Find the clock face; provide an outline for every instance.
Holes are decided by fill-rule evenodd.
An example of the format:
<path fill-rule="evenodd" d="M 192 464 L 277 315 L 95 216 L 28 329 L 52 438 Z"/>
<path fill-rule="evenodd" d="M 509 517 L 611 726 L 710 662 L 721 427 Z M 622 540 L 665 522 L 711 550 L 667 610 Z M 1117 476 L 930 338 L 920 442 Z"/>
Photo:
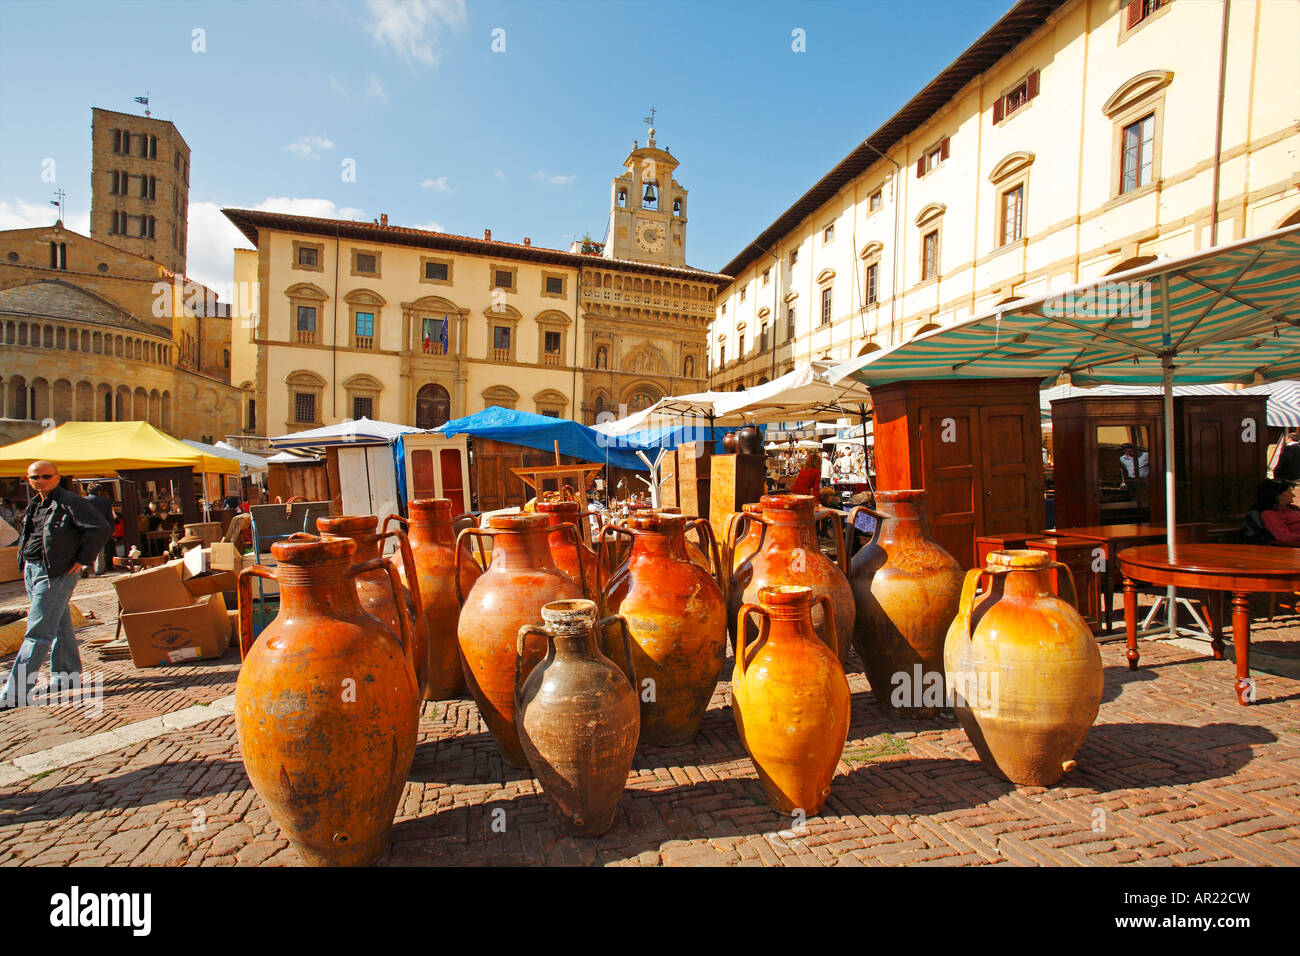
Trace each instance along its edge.
<path fill-rule="evenodd" d="M 665 239 L 663 227 L 656 223 L 644 220 L 637 223 L 635 234 L 635 241 L 638 247 L 648 251 L 655 252 L 663 248 Z"/>

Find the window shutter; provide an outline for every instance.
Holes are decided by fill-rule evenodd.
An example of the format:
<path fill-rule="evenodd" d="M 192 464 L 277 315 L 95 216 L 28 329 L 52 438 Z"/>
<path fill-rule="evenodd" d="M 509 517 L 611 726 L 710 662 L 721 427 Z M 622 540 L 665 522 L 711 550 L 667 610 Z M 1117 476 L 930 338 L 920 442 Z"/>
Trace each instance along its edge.
<path fill-rule="evenodd" d="M 1005 98 L 1000 96 L 994 103 L 993 110 L 993 123 L 996 124 L 1002 120 L 1004 113 L 1004 106 Z"/>
<path fill-rule="evenodd" d="M 923 156 L 917 161 L 916 172 L 917 178 L 921 178 L 925 172 L 925 157 Z"/>
<path fill-rule="evenodd" d="M 1143 0 L 1129 0 L 1127 5 L 1126 16 L 1127 16 L 1126 29 L 1131 29 L 1142 19 L 1143 9 Z"/>
<path fill-rule="evenodd" d="M 946 161 L 949 156 L 950 137 L 946 137 L 941 141 L 940 148 L 940 161 Z"/>
<path fill-rule="evenodd" d="M 1027 97 L 1031 99 L 1037 96 L 1039 91 L 1039 70 L 1034 70 L 1029 75 L 1027 79 Z"/>

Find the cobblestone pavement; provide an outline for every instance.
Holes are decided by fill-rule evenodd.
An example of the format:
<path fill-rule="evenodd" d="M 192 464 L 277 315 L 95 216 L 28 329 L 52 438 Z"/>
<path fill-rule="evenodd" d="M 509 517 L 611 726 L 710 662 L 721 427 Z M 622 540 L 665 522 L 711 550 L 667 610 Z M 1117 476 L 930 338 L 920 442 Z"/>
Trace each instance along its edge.
<path fill-rule="evenodd" d="M 912 864 L 1300 864 L 1300 680 L 1257 671 L 1257 704 L 1243 708 L 1232 702 L 1232 663 L 1212 661 L 1186 647 L 1144 641 L 1141 669 L 1126 669 L 1122 643 L 1102 645 L 1107 680 L 1100 715 L 1078 755 L 1078 768 L 1054 788 L 1015 787 L 986 773 L 955 719 L 910 721 L 882 714 L 860 672 L 849 675 L 854 696 L 850 737 L 823 813 L 799 828 L 770 810 L 735 732 L 726 683 L 719 685 L 697 740 L 685 748 L 640 748 L 613 829 L 600 839 L 576 839 L 562 831 L 533 778 L 504 765 L 471 700 L 424 705 L 416 754 L 383 864 L 845 865 Z M 237 651 L 218 661 L 140 671 L 127 662 L 104 662 L 83 641 L 97 630 L 82 630 L 84 669 L 103 674 L 103 713 L 93 717 L 81 704 L 0 713 L 0 759 L 10 776 L 0 779 L 0 864 L 147 865 L 295 865 L 299 860 L 246 780 L 229 704 L 238 670 Z M 30 774 L 10 762 L 60 745 L 107 739 L 101 753 Z M 1257 621 L 1259 643 L 1293 651 L 1300 640 L 1300 618 L 1283 616 L 1272 623 Z M 73 601 L 111 623 L 116 607 L 106 581 L 91 579 L 81 583 Z M 0 585 L 0 608 L 22 605 L 21 586 Z M 175 730 L 154 719 L 179 711 L 187 714 Z"/>

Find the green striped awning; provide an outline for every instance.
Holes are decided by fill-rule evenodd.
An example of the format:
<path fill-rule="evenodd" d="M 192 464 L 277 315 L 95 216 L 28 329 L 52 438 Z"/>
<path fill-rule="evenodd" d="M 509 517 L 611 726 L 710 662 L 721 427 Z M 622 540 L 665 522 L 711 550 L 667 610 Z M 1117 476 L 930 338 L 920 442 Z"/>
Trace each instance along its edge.
<path fill-rule="evenodd" d="M 1177 383 L 1259 382 L 1295 377 L 1300 370 L 1300 225 L 1175 259 L 1167 259 L 1073 288 L 1002 305 L 998 311 L 929 332 L 913 340 L 843 364 L 830 374 L 850 374 L 868 385 L 911 379 L 952 380 L 965 378 L 1036 377 L 1051 385 L 1063 373 L 1074 383 L 1161 384 L 1168 364 Z"/>

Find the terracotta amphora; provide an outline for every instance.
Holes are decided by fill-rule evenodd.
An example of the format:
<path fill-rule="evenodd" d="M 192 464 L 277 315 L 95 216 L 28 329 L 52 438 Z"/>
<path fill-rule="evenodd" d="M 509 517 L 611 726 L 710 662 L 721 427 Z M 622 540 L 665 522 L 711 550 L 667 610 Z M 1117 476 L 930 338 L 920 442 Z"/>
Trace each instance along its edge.
<path fill-rule="evenodd" d="M 959 563 L 931 537 L 925 490 L 898 490 L 877 492 L 878 511 L 859 507 L 850 512 L 850 525 L 860 510 L 876 516 L 878 523 L 871 542 L 854 556 L 849 573 L 857 610 L 852 640 L 861 658 L 876 701 L 884 711 L 912 718 L 934 717 L 944 706 L 943 667 L 944 640 L 957 608 L 963 574 Z"/>
<path fill-rule="evenodd" d="M 1075 766 L 1075 756 L 1098 713 L 1103 690 L 1103 669 L 1096 640 L 1074 605 L 1074 584 L 1068 568 L 1041 551 L 1015 550 L 989 553 L 985 569 L 972 569 L 965 578 L 957 614 L 948 632 L 944 662 L 957 716 L 987 770 L 1015 784 L 1049 787 Z M 1058 581 L 1069 593 L 1058 598 L 1051 591 L 1050 573 L 1055 567 Z M 986 583 L 984 593 L 975 596 L 981 579 Z"/>
<path fill-rule="evenodd" d="M 392 560 L 376 558 L 353 566 L 356 544 L 347 538 L 297 534 L 270 547 L 278 566 L 245 568 L 238 577 L 239 637 L 243 661 L 237 680 L 234 714 L 243 759 L 250 781 L 276 822 L 308 865 L 367 865 L 384 850 L 416 747 L 419 699 L 411 658 L 414 628 L 404 600 L 397 602 L 401 638 L 366 612 L 360 605 L 354 579 L 377 569 L 384 573 L 393 596 L 402 588 Z M 253 643 L 251 586 L 255 576 L 277 580 L 280 592 L 280 612 Z"/>
<path fill-rule="evenodd" d="M 390 536 L 397 539 L 402 557 L 403 587 L 400 592 L 414 621 L 422 621 L 422 615 L 415 609 L 421 597 L 413 555 L 406 534 L 401 530 L 378 532 L 379 519 L 376 515 L 325 517 L 317 519 L 317 528 L 320 534 L 350 538 L 356 545 L 355 562 L 365 563 L 381 556 L 382 543 Z M 387 575 L 381 570 L 374 570 L 356 577 L 356 583 L 359 599 L 364 610 L 396 632 L 399 627 L 397 604 L 387 582 Z M 427 637 L 424 628 L 416 626 L 413 653 L 417 684 L 423 686 L 427 678 Z"/>
<path fill-rule="evenodd" d="M 549 517 L 537 514 L 510 514 L 491 517 L 488 529 L 468 528 L 459 533 L 456 550 L 457 568 L 469 557 L 460 544 L 469 537 L 486 537 L 492 540 L 492 562 L 463 598 L 458 627 L 458 639 L 465 680 L 483 719 L 507 761 L 517 767 L 529 767 L 515 728 L 515 683 L 517 664 L 517 639 L 520 628 L 541 621 L 541 607 L 553 601 L 582 598 L 580 585 L 555 565 L 549 542 Z M 544 656 L 543 642 L 535 640 L 526 645 L 522 662 L 517 666 L 522 680 Z"/>
<path fill-rule="evenodd" d="M 563 501 L 547 502 L 539 501 L 536 505 L 536 512 L 547 515 L 552 529 L 549 536 L 550 547 L 556 566 L 582 585 L 584 596 L 593 599 L 597 597 L 596 564 L 596 551 L 583 541 L 581 521 L 586 520 L 581 516 L 579 503 L 575 501 Z M 566 524 L 572 526 L 572 531 L 565 529 Z"/>
<path fill-rule="evenodd" d="M 588 599 L 550 602 L 541 609 L 544 626 L 530 625 L 519 630 L 516 659 L 523 661 L 525 639 L 534 634 L 547 641 L 547 655 L 517 687 L 516 723 L 522 748 L 545 794 L 564 824 L 577 834 L 596 837 L 609 829 L 631 768 L 640 730 L 640 706 L 631 681 L 597 648 L 598 627 L 622 620 L 616 617 L 596 624 L 597 605 Z M 628 653 L 626 628 L 621 628 Z"/>
<path fill-rule="evenodd" d="M 625 617 L 629 633 L 631 662 L 605 631 L 604 651 L 630 679 L 635 676 L 641 707 L 641 741 L 658 747 L 685 743 L 695 736 L 724 665 L 726 640 L 726 607 L 722 592 L 710 574 L 689 560 L 684 540 L 685 516 L 650 513 L 630 517 L 626 527 L 633 537 L 632 551 L 623 574 L 602 582 L 602 613 Z M 711 544 L 716 558 L 716 541 Z"/>
<path fill-rule="evenodd" d="M 813 593 L 808 586 L 760 587 L 758 605 L 745 603 L 738 612 L 737 634 L 741 635 L 732 681 L 733 711 L 740 737 L 752 760 L 771 805 L 780 813 L 814 815 L 821 809 L 846 741 L 850 719 L 850 691 L 842 666 L 832 649 L 815 633 L 811 616 Z M 760 622 L 757 639 L 747 639 L 744 619 L 756 614 Z M 826 619 L 834 627 L 835 614 L 825 607 Z M 829 601 L 824 594 L 815 600 L 824 605 Z"/>
<path fill-rule="evenodd" d="M 762 513 L 750 513 L 750 520 L 761 524 L 764 528 L 761 547 L 734 571 L 730 589 L 731 624 L 738 620 L 735 615 L 743 604 L 757 602 L 758 591 L 764 587 L 805 585 L 812 588 L 815 599 L 826 595 L 829 605 L 814 601 L 813 619 L 818 635 L 834 649 L 841 664 L 846 660 L 855 612 L 853 594 L 845 573 L 846 558 L 843 534 L 835 534 L 839 563 L 830 560 L 820 551 L 815 524 L 817 499 L 810 495 L 777 494 L 763 496 L 758 503 Z M 824 614 L 828 606 L 835 617 L 833 628 L 826 624 Z M 750 623 L 750 637 L 755 634 Z"/>
<path fill-rule="evenodd" d="M 424 700 L 447 700 L 461 697 L 464 687 L 457 632 L 460 610 L 454 574 L 459 573 L 462 593 L 467 593 L 483 571 L 472 561 L 463 561 L 457 573 L 455 553 L 456 541 L 452 515 L 453 503 L 449 498 L 413 499 L 408 504 L 410 520 L 397 515 L 389 515 L 384 522 L 385 531 L 391 522 L 404 523 L 409 529 L 409 539 L 414 558 L 418 591 L 423 608 L 425 662 L 421 687 Z"/>

